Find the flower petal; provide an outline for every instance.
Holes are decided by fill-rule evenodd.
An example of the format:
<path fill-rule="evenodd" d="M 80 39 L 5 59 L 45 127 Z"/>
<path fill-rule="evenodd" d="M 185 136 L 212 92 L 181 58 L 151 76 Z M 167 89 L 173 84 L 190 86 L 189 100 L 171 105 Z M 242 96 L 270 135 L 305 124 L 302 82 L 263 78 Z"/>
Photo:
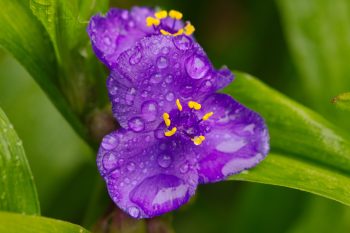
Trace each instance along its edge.
<path fill-rule="evenodd" d="M 166 138 L 165 140 L 155 140 L 153 133 L 136 133 L 122 129 L 106 136 L 103 140 L 98 153 L 97 162 L 99 170 L 106 182 L 110 196 L 116 204 L 134 218 L 150 218 L 167 212 L 176 209 L 187 202 L 195 192 L 198 180 L 196 163 L 193 159 L 195 156 L 185 149 L 181 143 L 178 144 Z"/>
<path fill-rule="evenodd" d="M 121 54 L 116 64 L 115 68 L 108 79 L 107 84 L 112 105 L 114 115 L 123 128 L 130 129 L 136 131 L 146 131 L 155 129 L 162 121 L 162 114 L 176 108 L 175 100 L 179 98 L 181 102 L 192 100 L 200 100 L 205 96 L 222 88 L 232 81 L 233 77 L 230 71 L 225 68 L 218 71 L 213 67 L 200 45 L 193 41 L 190 37 L 184 36 L 177 36 L 175 37 L 158 35 L 144 38 L 131 49 Z M 136 117 L 142 126 L 138 127 L 134 130 L 132 124 Z"/>
<path fill-rule="evenodd" d="M 258 164 L 267 154 L 269 150 L 269 137 L 266 125 L 260 115 L 245 107 L 234 100 L 231 96 L 223 94 L 213 94 L 206 99 L 202 104 L 202 109 L 199 114 L 204 115 L 206 111 L 215 113 L 206 121 L 209 125 L 210 131 L 205 135 L 206 139 L 201 145 L 197 147 L 197 153 L 202 157 L 199 161 L 199 169 L 200 183 L 216 182 L 225 178 L 230 175 L 241 172 Z"/>
<path fill-rule="evenodd" d="M 135 45 L 136 42 L 147 35 L 154 32 L 153 28 L 147 27 L 145 22 L 147 17 L 152 15 L 155 13 L 152 9 L 144 7 L 133 7 L 130 12 L 126 10 L 113 8 L 109 10 L 105 17 L 98 15 L 93 16 L 91 19 L 87 30 L 90 37 L 93 48 L 98 58 L 110 68 L 113 68 L 118 57 L 124 51 Z"/>

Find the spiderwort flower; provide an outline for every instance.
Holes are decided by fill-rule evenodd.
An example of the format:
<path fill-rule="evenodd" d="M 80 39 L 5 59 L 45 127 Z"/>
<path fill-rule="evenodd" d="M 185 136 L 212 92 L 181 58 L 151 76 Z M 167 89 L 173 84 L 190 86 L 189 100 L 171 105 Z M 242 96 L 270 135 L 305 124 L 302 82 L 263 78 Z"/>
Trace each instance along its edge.
<path fill-rule="evenodd" d="M 106 182 L 110 196 L 117 205 L 135 218 L 147 218 L 156 216 L 175 209 L 187 202 L 194 193 L 198 184 L 220 181 L 231 175 L 252 167 L 259 163 L 269 151 L 269 136 L 263 119 L 256 113 L 243 106 L 228 95 L 215 93 L 230 83 L 233 79 L 231 72 L 226 68 L 215 70 L 202 48 L 191 36 L 195 28 L 191 24 L 180 21 L 182 14 L 176 11 L 164 11 L 156 12 L 147 8 L 133 8 L 130 12 L 117 9 L 110 10 L 105 17 L 99 15 L 92 18 L 88 30 L 96 55 L 110 68 L 111 73 L 107 81 L 107 86 L 114 116 L 122 127 L 103 138 L 97 157 L 98 169 Z"/>

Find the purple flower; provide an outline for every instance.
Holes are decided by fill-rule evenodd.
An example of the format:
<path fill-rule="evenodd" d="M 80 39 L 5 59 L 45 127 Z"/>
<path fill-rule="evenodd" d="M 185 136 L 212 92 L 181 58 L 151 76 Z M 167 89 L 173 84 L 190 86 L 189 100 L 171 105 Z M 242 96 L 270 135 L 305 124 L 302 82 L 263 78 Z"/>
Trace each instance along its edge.
<path fill-rule="evenodd" d="M 159 13 L 153 18 L 154 12 L 147 8 L 133 8 L 131 12 L 113 9 L 105 17 L 93 16 L 88 29 L 94 49 L 98 57 L 112 70 L 107 82 L 107 86 L 114 116 L 121 125 L 120 129 L 104 137 L 98 153 L 97 164 L 100 172 L 106 182 L 110 196 L 117 205 L 135 218 L 147 218 L 156 216 L 175 209 L 187 202 L 194 193 L 198 184 L 220 181 L 231 175 L 252 167 L 259 163 L 267 154 L 269 149 L 269 135 L 263 119 L 257 114 L 237 102 L 230 95 L 215 93 L 233 81 L 233 76 L 227 68 L 215 70 L 202 48 L 190 35 L 193 31 L 192 25 L 181 23 L 178 11 L 167 17 Z M 158 25 L 150 24 L 155 20 L 160 19 Z M 134 24 L 133 29 L 127 27 L 130 23 Z"/>

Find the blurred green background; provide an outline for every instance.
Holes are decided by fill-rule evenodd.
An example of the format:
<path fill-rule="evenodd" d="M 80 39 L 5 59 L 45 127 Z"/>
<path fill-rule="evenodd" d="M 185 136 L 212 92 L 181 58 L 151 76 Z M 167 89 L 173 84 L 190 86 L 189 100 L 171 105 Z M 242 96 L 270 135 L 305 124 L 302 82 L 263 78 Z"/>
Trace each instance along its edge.
<path fill-rule="evenodd" d="M 101 182 L 95 164 L 95 156 L 88 146 L 78 137 L 33 80 L 14 58 L 4 51 L 0 51 L 0 105 L 9 117 L 23 142 L 26 153 L 36 181 L 43 215 L 86 225 L 106 208 L 106 202 L 101 201 L 100 210 L 90 214 L 89 203 L 95 198 L 94 187 Z M 288 36 L 288 19 L 280 13 L 286 5 L 272 0 L 260 1 L 256 0 L 176 1 L 165 0 L 161 1 L 120 0 L 111 2 L 112 6 L 128 8 L 134 5 L 159 6 L 166 9 L 176 9 L 184 12 L 184 18 L 190 20 L 196 28 L 196 38 L 206 51 L 216 67 L 226 65 L 233 70 L 241 70 L 258 77 L 266 83 L 296 100 L 322 113 L 329 111 L 313 103 L 308 87 L 303 80 L 305 74 L 296 62 L 296 54 L 293 50 L 293 43 Z M 174 227 L 177 232 L 186 233 L 240 232 L 244 233 L 263 232 L 285 232 L 290 233 L 313 232 L 350 232 L 350 209 L 333 201 L 295 190 L 272 186 L 230 181 L 200 187 L 193 201 L 176 212 L 173 218 Z M 327 101 L 334 93 L 329 92 L 322 100 L 324 105 L 330 105 Z M 329 114 L 332 121 L 333 114 Z M 350 122 L 344 122 L 345 126 Z"/>

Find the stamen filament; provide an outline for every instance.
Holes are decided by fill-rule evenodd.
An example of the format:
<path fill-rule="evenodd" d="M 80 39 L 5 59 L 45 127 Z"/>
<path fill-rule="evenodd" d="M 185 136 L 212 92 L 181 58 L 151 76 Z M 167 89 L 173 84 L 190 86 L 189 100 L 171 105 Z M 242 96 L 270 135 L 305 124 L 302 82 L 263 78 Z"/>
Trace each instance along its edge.
<path fill-rule="evenodd" d="M 209 112 L 205 114 L 202 118 L 203 121 L 205 121 L 209 119 L 214 113 L 213 112 Z"/>
<path fill-rule="evenodd" d="M 176 104 L 178 108 L 179 111 L 182 111 L 183 108 L 181 104 L 179 99 L 176 99 Z"/>
<path fill-rule="evenodd" d="M 163 134 L 168 137 L 172 136 L 176 133 L 177 129 L 178 128 L 174 127 L 169 131 L 167 131 Z"/>
<path fill-rule="evenodd" d="M 200 110 L 201 108 L 201 104 L 198 103 L 194 101 L 189 101 L 188 104 L 189 108 L 197 110 Z"/>

